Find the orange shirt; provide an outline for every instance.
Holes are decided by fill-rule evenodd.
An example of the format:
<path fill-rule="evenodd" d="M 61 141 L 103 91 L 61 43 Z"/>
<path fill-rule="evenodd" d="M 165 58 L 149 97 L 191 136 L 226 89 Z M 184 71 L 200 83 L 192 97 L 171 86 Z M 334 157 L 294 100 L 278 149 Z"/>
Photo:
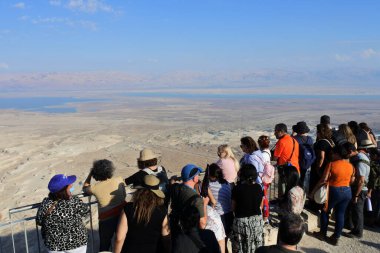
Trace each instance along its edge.
<path fill-rule="evenodd" d="M 330 172 L 329 183 L 330 186 L 337 187 L 349 186 L 350 184 L 351 176 L 353 175 L 354 171 L 353 165 L 349 162 L 345 160 L 339 160 L 332 162 L 328 165 L 331 166 Z"/>
<path fill-rule="evenodd" d="M 293 166 L 297 168 L 298 172 L 300 172 L 299 161 L 299 145 L 297 141 L 292 138 L 288 133 L 281 138 L 280 138 L 276 144 L 276 146 L 274 152 L 274 156 L 278 157 L 277 165 L 282 165 L 288 162 L 289 161 Z M 293 151 L 293 147 L 294 147 L 294 151 Z M 293 152 L 293 156 L 292 154 L 292 150 Z M 290 158 L 291 156 L 291 160 L 289 160 Z"/>

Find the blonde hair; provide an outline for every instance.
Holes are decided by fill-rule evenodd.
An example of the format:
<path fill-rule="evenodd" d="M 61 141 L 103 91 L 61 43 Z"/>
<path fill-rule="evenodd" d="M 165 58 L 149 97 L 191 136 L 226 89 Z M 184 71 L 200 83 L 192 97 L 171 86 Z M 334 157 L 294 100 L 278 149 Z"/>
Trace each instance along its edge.
<path fill-rule="evenodd" d="M 227 144 L 223 144 L 218 147 L 218 151 L 219 153 L 226 152 L 226 158 L 229 158 L 233 160 L 235 169 L 237 171 L 239 171 L 240 167 L 239 161 L 236 159 L 232 151 L 231 147 Z"/>
<path fill-rule="evenodd" d="M 357 141 L 356 142 L 356 138 L 351 129 L 347 124 L 340 124 L 338 128 L 339 132 L 340 132 L 346 137 L 347 141 L 355 145 L 356 145 Z"/>

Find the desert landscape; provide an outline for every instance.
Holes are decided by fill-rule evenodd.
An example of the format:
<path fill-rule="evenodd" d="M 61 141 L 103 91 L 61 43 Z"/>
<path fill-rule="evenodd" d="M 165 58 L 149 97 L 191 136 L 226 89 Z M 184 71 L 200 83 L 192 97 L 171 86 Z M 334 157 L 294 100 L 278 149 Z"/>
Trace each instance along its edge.
<path fill-rule="evenodd" d="M 321 114 L 329 114 L 334 125 L 351 120 L 367 122 L 376 131 L 378 127 L 380 100 L 354 100 L 317 97 L 313 98 L 263 97 L 248 98 L 191 96 L 165 97 L 165 95 L 129 96 L 111 93 L 107 94 L 94 93 L 86 96 L 100 100 L 80 103 L 70 103 L 62 106 L 75 107 L 76 113 L 48 113 L 40 111 L 27 111 L 3 109 L 0 114 L 0 176 L 0 185 L 1 199 L 0 208 L 3 222 L 8 221 L 8 209 L 40 202 L 48 194 L 47 183 L 54 174 L 63 173 L 69 175 L 75 175 L 79 178 L 75 184 L 75 193 L 80 193 L 82 184 L 94 160 L 106 158 L 114 162 L 117 169 L 116 174 L 125 178 L 137 171 L 136 159 L 140 150 L 147 147 L 152 149 L 161 155 L 161 162 L 171 175 L 178 174 L 183 166 L 188 163 L 194 163 L 203 166 L 217 160 L 216 150 L 217 146 L 224 143 L 231 144 L 238 158 L 243 155 L 239 147 L 241 137 L 248 135 L 256 139 L 263 134 L 270 135 L 272 146 L 276 141 L 273 134 L 274 124 L 282 122 L 287 123 L 289 130 L 298 121 L 305 120 L 313 132 Z M 304 241 L 306 247 L 316 247 L 308 240 Z M 75 95 L 69 93 L 61 95 L 69 97 Z"/>

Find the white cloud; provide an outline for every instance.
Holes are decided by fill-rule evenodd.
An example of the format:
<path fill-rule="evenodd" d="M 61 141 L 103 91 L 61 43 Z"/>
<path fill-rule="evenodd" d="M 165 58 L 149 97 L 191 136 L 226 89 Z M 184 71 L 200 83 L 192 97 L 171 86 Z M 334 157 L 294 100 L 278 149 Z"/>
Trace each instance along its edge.
<path fill-rule="evenodd" d="M 23 9 L 25 8 L 25 3 L 21 2 L 17 3 L 13 5 L 14 8 Z"/>
<path fill-rule="evenodd" d="M 40 17 L 32 19 L 31 18 L 31 23 L 34 24 L 42 24 L 59 25 L 59 24 L 68 26 L 73 28 L 78 27 L 93 31 L 97 31 L 97 24 L 94 22 L 86 20 L 73 20 L 69 18 L 55 17 L 47 17 L 45 18 Z"/>
<path fill-rule="evenodd" d="M 49 3 L 50 5 L 55 6 L 60 6 L 61 5 L 61 1 L 59 0 L 50 0 Z"/>
<path fill-rule="evenodd" d="M 95 13 L 99 11 L 111 13 L 117 13 L 117 11 L 111 6 L 106 4 L 101 0 L 69 0 L 67 4 L 67 7 L 72 10 L 77 10 L 89 13 Z"/>
<path fill-rule="evenodd" d="M 0 69 L 8 69 L 9 67 L 9 65 L 5 63 L 1 62 L 0 63 Z"/>
<path fill-rule="evenodd" d="M 377 56 L 379 56 L 380 54 L 380 53 L 375 51 L 374 49 L 370 48 L 369 49 L 363 50 L 360 54 L 361 57 L 366 59 L 371 58 Z"/>
<path fill-rule="evenodd" d="M 25 21 L 29 19 L 29 16 L 25 15 L 18 18 L 20 19 L 18 20 Z"/>
<path fill-rule="evenodd" d="M 336 61 L 342 62 L 346 62 L 351 61 L 352 58 L 350 56 L 346 55 L 335 54 L 334 57 Z"/>

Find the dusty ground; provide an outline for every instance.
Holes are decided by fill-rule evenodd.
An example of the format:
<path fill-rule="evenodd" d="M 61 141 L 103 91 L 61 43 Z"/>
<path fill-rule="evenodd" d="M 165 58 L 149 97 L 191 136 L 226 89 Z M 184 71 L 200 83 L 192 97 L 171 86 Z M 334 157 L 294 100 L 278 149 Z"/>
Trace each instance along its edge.
<path fill-rule="evenodd" d="M 139 150 L 145 147 L 152 148 L 162 155 L 161 163 L 168 169 L 170 174 L 175 174 L 187 163 L 194 163 L 203 166 L 216 160 L 216 147 L 223 143 L 229 143 L 240 158 L 239 138 L 248 134 L 255 138 L 264 133 L 271 135 L 274 144 L 272 132 L 275 123 L 284 122 L 290 127 L 298 121 L 305 120 L 313 131 L 322 114 L 329 114 L 335 124 L 351 120 L 366 121 L 374 127 L 378 127 L 380 101 L 373 102 L 322 100 L 317 99 L 273 101 L 247 99 L 235 100 L 212 99 L 206 100 L 198 99 L 131 98 L 115 97 L 112 103 L 108 102 L 78 105 L 78 113 L 68 114 L 53 114 L 13 111 L 0 111 L 0 187 L 1 199 L 0 206 L 1 222 L 7 221 L 9 208 L 38 202 L 48 193 L 47 184 L 51 176 L 57 173 L 75 174 L 78 178 L 76 192 L 80 191 L 80 182 L 84 180 L 94 160 L 106 158 L 112 160 L 117 168 L 116 174 L 125 177 L 137 171 L 136 160 Z M 380 240 L 377 232 L 366 231 L 365 239 L 360 241 L 344 240 L 338 252 L 378 252 Z M 300 247 L 307 252 L 337 252 L 335 248 L 326 245 L 312 238 L 305 237 Z"/>

